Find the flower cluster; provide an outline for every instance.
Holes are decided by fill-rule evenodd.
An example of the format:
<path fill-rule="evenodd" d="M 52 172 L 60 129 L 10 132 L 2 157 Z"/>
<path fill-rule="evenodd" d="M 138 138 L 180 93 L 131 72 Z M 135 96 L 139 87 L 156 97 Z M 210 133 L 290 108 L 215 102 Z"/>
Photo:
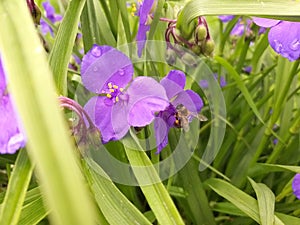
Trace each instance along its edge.
<path fill-rule="evenodd" d="M 7 90 L 7 85 L 4 70 L 2 63 L 0 58 L 0 119 L 1 117 L 0 124 L 1 129 L 0 144 L 0 154 L 12 154 L 16 152 L 20 148 L 25 147 L 25 137 L 20 128 L 19 122 L 13 106 L 12 100 Z"/>
<path fill-rule="evenodd" d="M 133 80 L 133 66 L 129 58 L 121 52 L 109 46 L 101 46 L 95 45 L 83 58 L 81 69 L 83 83 L 88 90 L 97 94 L 88 101 L 84 108 L 87 112 L 96 126 L 98 127 L 101 132 L 103 144 L 113 140 L 118 140 L 125 136 L 131 126 L 136 127 L 142 127 L 148 125 L 153 121 L 155 112 L 165 109 L 168 105 L 168 99 L 164 89 L 159 83 L 152 78 L 148 77 L 138 77 Z"/>
<path fill-rule="evenodd" d="M 203 16 L 199 16 L 193 20 L 188 24 L 180 24 L 179 26 L 176 20 L 169 22 L 168 27 L 165 33 L 165 38 L 167 42 L 168 55 L 178 55 L 181 59 L 181 57 L 185 57 L 186 52 L 182 51 L 183 47 L 188 49 L 195 53 L 196 55 L 200 55 L 211 56 L 214 50 L 215 44 L 210 35 L 207 23 Z M 170 63 L 173 61 L 167 59 Z"/>
<path fill-rule="evenodd" d="M 185 82 L 185 76 L 183 72 L 176 70 L 172 71 L 159 83 L 152 78 L 140 76 L 133 79 L 133 66 L 129 58 L 121 52 L 109 46 L 104 46 L 94 45 L 90 51 L 83 57 L 81 69 L 82 80 L 85 87 L 90 91 L 97 94 L 88 101 L 84 107 L 84 109 L 101 133 L 102 142 L 106 143 L 110 141 L 119 140 L 125 136 L 130 127 L 143 127 L 150 124 L 154 121 L 155 133 L 158 146 L 157 153 L 167 145 L 168 132 L 171 127 L 183 127 L 182 120 L 186 119 L 189 123 L 197 113 L 201 110 L 203 103 L 200 97 L 196 93 L 191 90 L 184 90 Z M 178 106 L 185 106 L 188 113 L 184 118 L 180 117 L 180 112 Z"/>
<path fill-rule="evenodd" d="M 270 44 L 274 51 L 286 58 L 292 61 L 296 60 L 300 58 L 300 23 L 298 22 L 281 21 L 277 20 L 260 18 L 254 17 L 253 21 L 259 26 L 267 28 L 271 28 L 268 34 L 268 39 Z"/>

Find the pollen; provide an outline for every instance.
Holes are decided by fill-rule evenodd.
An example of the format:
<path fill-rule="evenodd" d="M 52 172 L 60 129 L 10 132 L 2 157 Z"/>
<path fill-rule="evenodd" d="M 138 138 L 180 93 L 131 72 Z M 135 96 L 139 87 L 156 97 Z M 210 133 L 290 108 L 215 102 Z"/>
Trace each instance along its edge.
<path fill-rule="evenodd" d="M 134 2 L 132 5 L 131 11 L 131 15 L 134 16 L 135 16 L 135 12 L 137 11 L 136 5 Z"/>
<path fill-rule="evenodd" d="M 119 101 L 119 97 L 117 96 L 115 99 L 116 103 L 117 102 Z"/>
<path fill-rule="evenodd" d="M 115 89 L 111 89 L 113 88 L 109 89 L 109 90 L 111 93 L 115 92 Z"/>
<path fill-rule="evenodd" d="M 113 96 L 110 94 L 106 94 L 107 97 L 110 98 Z"/>
<path fill-rule="evenodd" d="M 111 86 L 115 89 L 118 89 L 118 86 L 116 85 Z"/>
<path fill-rule="evenodd" d="M 120 92 L 123 92 L 124 90 L 124 88 L 119 88 Z"/>
<path fill-rule="evenodd" d="M 108 85 L 109 88 L 111 89 L 113 86 L 111 82 L 109 82 Z"/>

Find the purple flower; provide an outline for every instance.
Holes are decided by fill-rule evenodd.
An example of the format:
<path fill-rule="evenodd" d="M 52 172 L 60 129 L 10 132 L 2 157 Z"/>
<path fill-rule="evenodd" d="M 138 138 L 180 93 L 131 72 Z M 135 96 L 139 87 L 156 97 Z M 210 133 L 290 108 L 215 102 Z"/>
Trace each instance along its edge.
<path fill-rule="evenodd" d="M 217 17 L 224 23 L 230 21 L 234 18 L 234 15 L 222 15 Z"/>
<path fill-rule="evenodd" d="M 125 136 L 131 126 L 138 127 L 142 127 L 151 123 L 154 119 L 156 112 L 163 110 L 168 106 L 168 99 L 164 87 L 152 78 L 148 77 L 138 77 L 132 80 L 133 74 L 133 66 L 129 58 L 121 52 L 109 46 L 102 46 L 94 45 L 90 51 L 83 57 L 81 68 L 82 80 L 85 87 L 98 95 L 91 98 L 84 107 L 94 123 L 101 133 L 103 144 L 113 140 L 118 140 Z"/>
<path fill-rule="evenodd" d="M 253 17 L 253 22 L 262 27 L 271 28 L 269 32 L 268 37 L 269 42 L 274 51 L 286 58 L 292 61 L 296 60 L 300 58 L 300 23 L 298 22 L 281 21 L 277 20 L 268 19 Z"/>
<path fill-rule="evenodd" d="M 18 119 L 12 104 L 11 98 L 7 91 L 7 86 L 4 71 L 1 60 L 0 58 L 0 119 L 0 128 L 1 132 L 0 139 L 0 154 L 12 154 L 16 152 L 20 148 L 25 147 L 25 138 L 19 127 Z"/>
<path fill-rule="evenodd" d="M 252 21 L 248 19 L 245 21 L 241 19 L 239 19 L 237 23 L 235 25 L 231 32 L 231 35 L 234 36 L 243 36 L 244 34 L 248 35 L 252 33 L 251 27 Z"/>
<path fill-rule="evenodd" d="M 62 16 L 55 13 L 55 9 L 53 7 L 50 3 L 50 2 L 47 1 L 42 3 L 43 7 L 45 10 L 46 18 L 53 24 L 57 22 L 62 20 Z M 48 24 L 45 20 L 41 19 L 40 21 L 41 29 L 42 34 L 45 35 L 48 33 L 50 33 L 52 37 L 53 35 L 53 30 Z"/>
<path fill-rule="evenodd" d="M 184 125 L 181 120 L 186 119 L 186 122 L 191 122 L 194 117 L 198 114 L 203 106 L 203 102 L 197 93 L 191 90 L 184 90 L 185 85 L 186 81 L 185 74 L 181 71 L 177 70 L 173 70 L 168 73 L 169 74 L 160 81 L 161 85 L 165 88 L 168 98 L 170 102 L 168 107 L 158 113 L 154 122 L 155 135 L 157 144 L 157 154 L 168 144 L 168 133 L 170 128 L 175 127 L 183 127 Z M 180 108 L 185 110 L 188 114 L 186 118 L 180 118 L 179 117 L 179 110 Z"/>
<path fill-rule="evenodd" d="M 215 80 L 219 81 L 220 83 L 220 87 L 224 87 L 228 84 L 227 83 L 224 76 L 220 76 L 220 78 L 218 78 L 218 74 L 215 73 L 214 76 Z M 204 89 L 208 88 L 209 86 L 209 84 L 207 80 L 200 80 L 199 82 L 199 86 Z"/>
<path fill-rule="evenodd" d="M 252 33 L 251 27 L 252 21 L 248 19 L 246 21 L 241 19 L 240 18 L 233 28 L 230 34 L 233 36 L 243 36 L 245 32 L 246 34 L 247 35 L 248 35 Z M 225 23 L 226 22 L 231 21 L 234 17 L 234 15 L 221 15 L 223 16 L 218 16 L 218 17 L 221 21 Z"/>
<path fill-rule="evenodd" d="M 155 0 L 144 0 L 144 2 L 140 4 L 138 15 L 140 17 L 139 21 L 139 25 L 137 34 L 136 38 L 138 50 L 138 56 L 141 57 L 143 48 L 144 48 L 146 39 L 146 34 L 150 29 L 150 23 L 151 19 L 149 15 L 150 14 L 154 4 Z"/>
<path fill-rule="evenodd" d="M 296 174 L 293 180 L 292 185 L 293 192 L 295 196 L 299 199 L 300 199 L 300 174 Z"/>

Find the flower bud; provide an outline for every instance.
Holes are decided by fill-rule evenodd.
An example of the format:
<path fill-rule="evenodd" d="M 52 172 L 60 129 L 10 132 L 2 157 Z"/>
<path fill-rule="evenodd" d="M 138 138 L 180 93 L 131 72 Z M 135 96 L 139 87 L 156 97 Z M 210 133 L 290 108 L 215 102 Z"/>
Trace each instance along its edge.
<path fill-rule="evenodd" d="M 204 55 L 211 56 L 214 50 L 215 46 L 215 44 L 213 40 L 211 39 L 208 40 L 204 43 L 203 48 L 202 50 Z"/>
<path fill-rule="evenodd" d="M 191 48 L 191 49 L 196 55 L 200 55 L 201 53 L 201 46 L 199 45 L 193 45 Z"/>
<path fill-rule="evenodd" d="M 193 20 L 188 24 L 181 25 L 181 26 L 177 28 L 181 31 L 180 32 L 182 37 L 187 40 L 191 38 L 194 33 L 195 28 L 198 22 L 198 18 L 197 18 Z"/>
<path fill-rule="evenodd" d="M 206 39 L 207 37 L 208 31 L 207 33 L 207 28 L 202 24 L 203 25 L 198 25 L 196 29 L 196 33 L 198 41 L 202 41 Z"/>

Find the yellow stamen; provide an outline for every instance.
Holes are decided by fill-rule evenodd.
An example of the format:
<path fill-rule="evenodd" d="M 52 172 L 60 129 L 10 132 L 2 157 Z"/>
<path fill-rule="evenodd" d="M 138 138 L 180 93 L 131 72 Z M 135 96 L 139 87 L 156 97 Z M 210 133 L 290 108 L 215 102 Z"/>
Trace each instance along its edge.
<path fill-rule="evenodd" d="M 105 95 L 109 98 L 113 97 L 110 95 L 112 94 L 110 94 Z"/>
<path fill-rule="evenodd" d="M 118 89 L 122 92 L 125 90 L 122 88 Z"/>
<path fill-rule="evenodd" d="M 112 83 L 108 83 L 108 87 L 111 89 L 113 87 Z"/>
<path fill-rule="evenodd" d="M 118 86 L 116 85 L 111 86 L 115 89 L 118 89 Z"/>
<path fill-rule="evenodd" d="M 112 94 L 115 90 L 113 89 L 109 89 L 109 90 Z"/>
<path fill-rule="evenodd" d="M 119 97 L 117 96 L 115 99 L 116 103 L 117 102 L 119 101 Z"/>

